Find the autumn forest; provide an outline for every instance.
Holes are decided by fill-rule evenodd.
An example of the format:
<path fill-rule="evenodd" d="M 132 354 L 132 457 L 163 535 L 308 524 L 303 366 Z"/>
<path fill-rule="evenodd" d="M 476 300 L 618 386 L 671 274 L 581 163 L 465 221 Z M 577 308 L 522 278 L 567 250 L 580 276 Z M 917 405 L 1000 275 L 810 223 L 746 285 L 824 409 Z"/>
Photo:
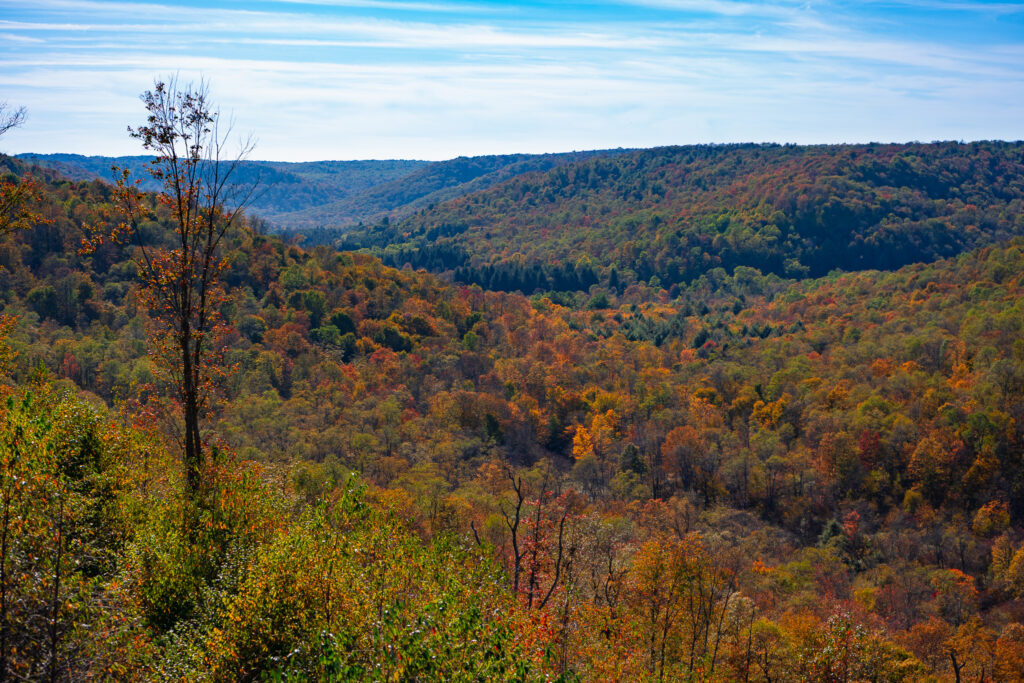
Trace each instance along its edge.
<path fill-rule="evenodd" d="M 1007 681 L 1024 680 L 1024 144 L 1005 142 L 837 145 L 715 145 L 403 162 L 241 163 L 169 153 L 171 144 L 204 140 L 204 104 L 158 88 L 143 98 L 154 117 L 132 133 L 152 156 L 112 159 L 49 155 L 0 156 L 0 298 L 3 304 L 0 412 L 0 680 L 351 681 Z M 168 100 L 198 117 L 165 131 L 158 116 Z M 175 197 L 176 183 L 192 180 L 204 190 Z"/>

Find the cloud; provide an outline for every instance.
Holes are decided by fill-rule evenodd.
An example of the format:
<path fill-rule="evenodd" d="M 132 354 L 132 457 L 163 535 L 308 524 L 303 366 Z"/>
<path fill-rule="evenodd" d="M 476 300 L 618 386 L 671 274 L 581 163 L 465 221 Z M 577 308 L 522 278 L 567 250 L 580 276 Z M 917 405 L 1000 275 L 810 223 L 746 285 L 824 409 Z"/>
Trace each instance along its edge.
<path fill-rule="evenodd" d="M 924 9 L 935 11 L 967 12 L 980 14 L 1001 15 L 1024 13 L 1024 4 L 1016 3 L 970 2 L 956 2 L 945 0 L 861 0 L 867 4 L 882 4 Z"/>
<path fill-rule="evenodd" d="M 394 11 L 416 11 L 453 13 L 458 12 L 464 12 L 470 9 L 476 11 L 487 10 L 479 5 L 439 3 L 394 1 L 388 0 L 276 0 L 277 2 L 290 4 L 339 7 L 384 9 Z"/>
<path fill-rule="evenodd" d="M 318 47 L 369 47 L 415 49 L 428 48 L 446 51 L 487 48 L 493 50 L 539 48 L 649 49 L 658 47 L 660 41 L 614 25 L 586 29 L 562 26 L 536 27 L 528 30 L 462 21 L 438 23 L 360 18 L 330 18 L 291 12 L 203 9 L 186 13 L 183 20 L 167 20 L 167 16 L 183 16 L 162 5 L 95 2 L 77 0 L 40 0 L 50 7 L 79 6 L 101 9 L 111 15 L 110 21 L 81 23 L 0 20 L 0 29 L 13 31 L 117 33 L 129 42 L 141 42 L 147 34 L 177 34 L 190 40 L 202 40 L 211 35 L 218 36 L 218 42 L 237 41 L 254 44 Z M 143 22 L 155 14 L 165 18 L 161 21 Z"/>
<path fill-rule="evenodd" d="M 0 33 L 0 41 L 6 41 L 14 43 L 24 43 L 37 44 L 46 42 L 42 39 L 13 33 Z"/>
<path fill-rule="evenodd" d="M 793 11 L 793 6 L 765 3 L 745 2 L 741 0 L 623 0 L 626 4 L 665 9 L 681 10 L 691 12 L 717 14 L 727 16 L 758 15 L 763 16 L 767 15 L 772 16 L 787 15 Z"/>

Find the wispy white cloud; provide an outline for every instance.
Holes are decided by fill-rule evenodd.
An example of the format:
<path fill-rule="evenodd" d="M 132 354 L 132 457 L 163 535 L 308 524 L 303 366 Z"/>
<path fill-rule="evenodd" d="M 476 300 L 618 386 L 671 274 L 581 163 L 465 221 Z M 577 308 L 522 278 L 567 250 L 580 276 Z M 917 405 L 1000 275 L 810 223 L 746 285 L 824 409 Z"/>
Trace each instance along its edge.
<path fill-rule="evenodd" d="M 0 41 L 8 41 L 14 43 L 32 43 L 37 44 L 46 42 L 42 39 L 13 33 L 0 33 Z"/>
<path fill-rule="evenodd" d="M 1024 3 L 1005 2 L 1001 3 L 983 2 L 959 2 L 947 0 L 861 0 L 868 4 L 881 4 L 940 11 L 968 12 L 973 13 L 995 15 L 1004 15 L 1024 13 Z"/>
<path fill-rule="evenodd" d="M 131 40 L 131 36 L 179 34 L 194 41 L 210 35 L 225 36 L 219 42 L 235 41 L 251 44 L 333 47 L 430 48 L 447 51 L 466 49 L 547 48 L 651 49 L 662 45 L 664 41 L 611 25 L 597 29 L 565 27 L 538 28 L 525 30 L 478 23 L 437 23 L 358 18 L 339 20 L 297 14 L 244 11 L 202 10 L 185 15 L 186 20 L 154 22 L 128 22 L 149 16 L 147 11 L 118 13 L 116 21 L 105 23 L 32 22 L 0 20 L 0 30 L 35 32 L 117 32 Z M 47 0 L 61 5 L 64 0 Z M 86 3 L 105 6 L 109 3 Z"/>
<path fill-rule="evenodd" d="M 949 73 L 956 73 L 1016 80 L 1024 77 L 1013 56 L 1006 56 L 997 51 L 967 51 L 936 44 L 903 43 L 884 40 L 855 40 L 844 38 L 798 39 L 800 38 L 755 36 L 744 40 L 742 46 L 733 46 L 746 51 L 798 56 L 807 55 L 881 63 L 934 70 Z M 707 36 L 708 42 L 722 46 L 722 36 Z"/>
<path fill-rule="evenodd" d="M 394 11 L 412 11 L 443 12 L 447 13 L 464 12 L 470 9 L 474 11 L 492 11 L 481 5 L 446 3 L 415 2 L 380 0 L 276 0 L 276 2 L 299 5 L 363 8 L 383 9 Z"/>
<path fill-rule="evenodd" d="M 679 10 L 704 14 L 716 14 L 726 16 L 754 16 L 789 17 L 800 12 L 802 3 L 749 2 L 742 0 L 623 0 L 627 4 L 664 9 Z"/>

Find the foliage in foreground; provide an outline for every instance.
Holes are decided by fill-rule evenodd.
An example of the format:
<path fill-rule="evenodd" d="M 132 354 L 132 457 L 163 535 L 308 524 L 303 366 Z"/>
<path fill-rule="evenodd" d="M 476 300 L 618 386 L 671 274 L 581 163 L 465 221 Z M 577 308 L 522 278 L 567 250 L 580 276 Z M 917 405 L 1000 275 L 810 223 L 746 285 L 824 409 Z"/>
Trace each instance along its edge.
<path fill-rule="evenodd" d="M 510 590 L 509 577 L 489 559 L 488 545 L 450 532 L 428 532 L 430 522 L 402 490 L 376 489 L 348 476 L 319 500 L 305 502 L 269 471 L 222 455 L 211 462 L 205 499 L 194 508 L 158 442 L 136 429 L 119 426 L 76 398 L 39 385 L 7 396 L 0 435 L 3 449 L 3 662 L 8 674 L 31 679 L 320 680 L 622 680 L 873 681 L 932 680 L 953 662 L 959 674 L 1011 681 L 1024 658 L 1024 631 L 1010 626 L 999 636 L 969 614 L 972 592 L 961 573 L 937 574 L 931 582 L 943 602 L 933 620 L 912 629 L 900 645 L 892 641 L 860 601 L 822 606 L 801 601 L 822 589 L 823 569 L 841 562 L 832 549 L 779 568 L 737 563 L 735 555 L 681 526 L 679 504 L 652 503 L 619 516 L 574 521 L 573 560 L 557 571 L 547 513 L 526 517 L 523 570 L 530 590 L 552 588 L 553 600 L 540 604 Z M 546 504 L 540 499 L 527 502 L 527 510 Z"/>
<path fill-rule="evenodd" d="M 454 538 L 421 539 L 386 498 L 370 502 L 354 479 L 335 489 L 327 501 L 306 505 L 273 488 L 272 479 L 252 465 L 221 458 L 211 464 L 205 500 L 194 506 L 158 445 L 140 432 L 112 424 L 78 399 L 41 386 L 7 396 L 0 435 L 2 454 L 2 570 L 0 574 L 0 658 L 6 675 L 32 679 L 77 680 L 112 677 L 232 680 L 534 680 L 544 668 L 545 633 L 519 616 L 494 564 Z"/>

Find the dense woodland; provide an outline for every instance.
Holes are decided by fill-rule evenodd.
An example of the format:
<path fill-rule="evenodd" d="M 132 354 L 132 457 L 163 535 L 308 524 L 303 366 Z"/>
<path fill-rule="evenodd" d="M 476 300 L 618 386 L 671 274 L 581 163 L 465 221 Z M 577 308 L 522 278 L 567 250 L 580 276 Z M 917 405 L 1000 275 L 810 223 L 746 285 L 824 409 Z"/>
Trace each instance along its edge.
<path fill-rule="evenodd" d="M 199 501 L 185 496 L 172 417 L 150 348 L 151 312 L 140 303 L 135 247 L 106 243 L 85 256 L 79 249 L 87 227 L 109 221 L 114 189 L 100 181 L 72 181 L 0 156 L 4 177 L 38 176 L 37 221 L 0 242 L 5 341 L 0 496 L 0 663 L 13 679 L 422 680 L 1016 681 L 1024 668 L 1024 254 L 1020 145 L 982 143 L 864 148 L 745 147 L 647 151 L 566 166 L 562 213 L 547 210 L 541 197 L 563 170 L 521 177 L 398 223 L 408 245 L 382 249 L 400 267 L 435 245 L 474 253 L 458 275 L 471 283 L 476 261 L 515 247 L 524 260 L 543 256 L 538 285 L 454 283 L 422 270 L 388 268 L 374 255 L 289 243 L 241 224 L 225 246 L 225 383 L 205 433 L 211 450 Z M 693 207 L 668 219 L 624 196 L 629 189 L 678 207 L 690 190 Z M 167 240 L 166 208 L 150 199 L 159 219 L 140 226 L 147 241 Z M 470 217 L 444 238 L 449 213 Z M 550 280 L 571 261 L 576 282 Z M 640 185 L 657 167 L 662 184 Z M 615 193 L 595 179 L 618 177 Z M 901 265 L 897 270 L 832 270 Z"/>
<path fill-rule="evenodd" d="M 587 289 L 595 283 L 620 292 L 634 282 L 668 289 L 670 294 L 714 268 L 748 267 L 790 278 L 819 277 L 835 269 L 891 268 L 946 257 L 1024 232 L 1024 144 L 982 142 L 897 145 L 788 146 L 747 144 L 654 148 L 563 166 L 542 174 L 525 174 L 501 185 L 426 209 L 398 223 L 383 222 L 341 235 L 340 243 L 344 248 L 374 247 L 387 264 L 453 272 L 457 280 L 508 291 Z"/>

